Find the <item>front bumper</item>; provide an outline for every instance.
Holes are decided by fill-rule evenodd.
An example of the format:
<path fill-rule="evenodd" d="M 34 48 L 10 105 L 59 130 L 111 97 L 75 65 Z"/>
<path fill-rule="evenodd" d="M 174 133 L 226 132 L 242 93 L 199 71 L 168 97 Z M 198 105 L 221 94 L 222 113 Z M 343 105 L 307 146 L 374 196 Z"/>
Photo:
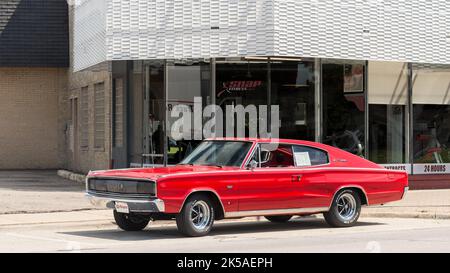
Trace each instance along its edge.
<path fill-rule="evenodd" d="M 164 213 L 165 209 L 164 201 L 160 199 L 150 199 L 146 200 L 138 199 L 132 199 L 124 197 L 109 196 L 90 192 L 85 194 L 91 204 L 97 207 L 106 207 L 111 209 L 115 209 L 115 202 L 123 202 L 128 204 L 129 210 L 130 212 L 149 213 Z"/>

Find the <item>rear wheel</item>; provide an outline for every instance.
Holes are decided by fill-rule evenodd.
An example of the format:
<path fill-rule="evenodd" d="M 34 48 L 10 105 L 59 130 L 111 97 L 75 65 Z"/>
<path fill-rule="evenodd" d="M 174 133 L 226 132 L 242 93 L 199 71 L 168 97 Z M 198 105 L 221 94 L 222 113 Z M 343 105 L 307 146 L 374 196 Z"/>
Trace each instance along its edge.
<path fill-rule="evenodd" d="M 139 215 L 132 214 L 120 213 L 115 210 L 114 211 L 114 218 L 116 223 L 122 230 L 129 231 L 139 231 L 144 229 L 148 224 L 150 220 L 150 219 L 147 218 Z"/>
<path fill-rule="evenodd" d="M 353 226 L 357 221 L 360 215 L 361 207 L 361 200 L 358 193 L 350 189 L 346 189 L 338 193 L 334 199 L 331 207 L 328 212 L 324 213 L 324 217 L 327 223 L 334 227 L 346 227 Z"/>
<path fill-rule="evenodd" d="M 210 231 L 213 225 L 214 221 L 214 208 L 213 204 L 208 196 L 202 195 L 194 195 L 187 200 L 180 213 L 176 216 L 176 221 L 179 232 L 187 236 L 195 237 L 207 235 Z"/>
<path fill-rule="evenodd" d="M 278 216 L 265 216 L 265 218 L 271 222 L 279 223 L 283 223 L 289 221 L 292 217 L 292 215 L 280 215 Z"/>

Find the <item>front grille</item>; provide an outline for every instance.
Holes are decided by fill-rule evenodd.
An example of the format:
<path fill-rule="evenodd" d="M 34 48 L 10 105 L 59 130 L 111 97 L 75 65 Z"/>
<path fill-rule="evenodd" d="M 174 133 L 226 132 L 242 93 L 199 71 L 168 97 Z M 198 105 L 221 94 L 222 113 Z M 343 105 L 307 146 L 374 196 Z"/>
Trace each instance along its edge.
<path fill-rule="evenodd" d="M 153 181 L 133 180 L 121 179 L 110 179 L 92 178 L 88 180 L 88 190 L 97 192 L 102 193 L 109 193 L 116 194 L 134 196 L 139 195 L 156 196 L 156 183 Z"/>

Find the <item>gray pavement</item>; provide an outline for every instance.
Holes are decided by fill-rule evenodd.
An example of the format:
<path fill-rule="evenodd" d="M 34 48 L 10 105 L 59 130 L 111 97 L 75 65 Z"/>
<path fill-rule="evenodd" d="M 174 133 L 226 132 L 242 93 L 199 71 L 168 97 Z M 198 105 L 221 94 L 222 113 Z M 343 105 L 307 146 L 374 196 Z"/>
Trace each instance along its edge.
<path fill-rule="evenodd" d="M 40 213 L 45 212 L 58 212 L 65 211 L 88 210 L 94 209 L 84 197 L 84 185 L 79 183 L 64 179 L 56 175 L 56 171 L 0 171 L 0 214 Z"/>
<path fill-rule="evenodd" d="M 218 221 L 209 236 L 197 238 L 190 238 L 182 237 L 177 231 L 173 222 L 159 222 L 151 223 L 144 231 L 136 232 L 125 232 L 120 230 L 109 221 L 68 221 L 56 224 L 12 226 L 0 226 L 0 252 L 219 252 L 361 252 L 450 252 L 450 220 L 424 219 L 364 218 L 355 226 L 350 228 L 332 228 L 327 225 L 322 218 L 310 217 L 306 218 L 297 218 L 287 223 L 277 224 L 253 218 L 231 221 Z"/>
<path fill-rule="evenodd" d="M 55 171 L 0 171 L 0 252 L 450 252 L 450 190 L 411 191 L 404 200 L 380 206 L 363 208 L 361 219 L 356 227 L 342 229 L 329 227 L 320 216 L 297 218 L 285 224 L 274 224 L 260 218 L 218 221 L 210 235 L 202 238 L 186 238 L 180 236 L 173 221 L 163 221 L 152 223 L 143 232 L 123 232 L 114 224 L 111 210 L 95 210 L 83 196 L 84 185 L 58 177 Z"/>

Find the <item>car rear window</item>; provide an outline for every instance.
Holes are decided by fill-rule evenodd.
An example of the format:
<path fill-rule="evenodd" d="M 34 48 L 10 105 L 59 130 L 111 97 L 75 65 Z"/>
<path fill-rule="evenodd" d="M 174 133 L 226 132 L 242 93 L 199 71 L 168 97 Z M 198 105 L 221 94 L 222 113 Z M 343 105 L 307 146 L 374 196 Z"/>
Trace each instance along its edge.
<path fill-rule="evenodd" d="M 316 148 L 306 146 L 294 145 L 293 148 L 295 166 L 302 167 L 321 165 L 328 164 L 329 162 L 329 158 L 327 152 Z"/>

